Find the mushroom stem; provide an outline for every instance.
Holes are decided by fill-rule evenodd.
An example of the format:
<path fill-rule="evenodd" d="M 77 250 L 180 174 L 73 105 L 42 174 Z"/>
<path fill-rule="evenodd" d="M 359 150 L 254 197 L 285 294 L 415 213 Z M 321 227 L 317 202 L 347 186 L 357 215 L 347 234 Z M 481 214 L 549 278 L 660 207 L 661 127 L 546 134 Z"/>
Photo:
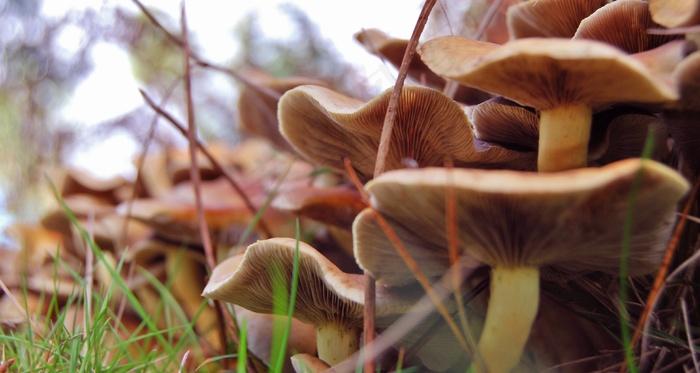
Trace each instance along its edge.
<path fill-rule="evenodd" d="M 562 105 L 541 111 L 539 125 L 538 172 L 553 172 L 586 167 L 587 163 L 588 147 L 592 117 L 592 109 L 586 105 Z"/>
<path fill-rule="evenodd" d="M 491 291 L 487 313 L 483 331 L 478 344 L 478 350 L 488 373 L 508 373 L 518 362 L 526 342 L 529 336 L 531 327 L 537 312 L 539 300 L 539 269 L 534 267 L 493 267 L 491 281 Z M 477 373 L 485 373 L 478 364 L 473 364 L 470 370 Z"/>
<path fill-rule="evenodd" d="M 317 327 L 317 348 L 319 358 L 331 366 L 336 365 L 359 350 L 359 344 L 360 330 L 355 327 L 351 327 L 335 324 L 333 325 L 325 325 Z"/>

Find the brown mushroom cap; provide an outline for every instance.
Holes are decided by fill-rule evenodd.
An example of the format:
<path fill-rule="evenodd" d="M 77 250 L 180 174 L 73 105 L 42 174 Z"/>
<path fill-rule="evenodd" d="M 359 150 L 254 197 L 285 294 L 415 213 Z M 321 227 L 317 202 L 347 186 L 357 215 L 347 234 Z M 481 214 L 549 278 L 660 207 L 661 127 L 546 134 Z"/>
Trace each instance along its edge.
<path fill-rule="evenodd" d="M 355 34 L 355 39 L 363 45 L 366 50 L 382 59 L 390 62 L 395 68 L 399 69 L 403 60 L 405 51 L 409 44 L 409 40 L 393 38 L 378 29 L 366 29 Z M 417 82 L 439 90 L 443 90 L 446 84 L 446 80 L 433 72 L 428 68 L 417 54 L 411 61 L 408 70 L 408 76 Z M 476 89 L 463 86 L 459 86 L 453 96 L 455 100 L 470 105 L 474 105 L 489 99 L 492 95 Z"/>
<path fill-rule="evenodd" d="M 654 21 L 666 27 L 678 27 L 694 25 L 700 23 L 700 4 L 695 0 L 649 0 L 649 7 Z"/>
<path fill-rule="evenodd" d="M 334 348 L 333 344 L 349 344 L 344 354 L 356 351 L 364 310 L 364 284 L 362 275 L 345 274 L 308 244 L 288 238 L 273 238 L 250 245 L 244 254 L 230 258 L 220 264 L 213 270 L 211 278 L 204 290 L 203 296 L 235 304 L 255 312 L 272 313 L 276 311 L 274 299 L 284 293 L 288 294 L 294 265 L 294 259 L 297 243 L 299 250 L 299 275 L 297 295 L 293 317 L 317 327 L 319 355 Z M 406 288 L 392 289 L 379 286 L 377 290 L 376 313 L 378 327 L 386 326 L 411 307 L 423 293 L 417 288 Z M 330 364 L 334 364 L 347 357 L 334 355 L 320 357 Z M 325 335 L 332 335 L 342 340 L 329 340 Z"/>
<path fill-rule="evenodd" d="M 636 53 L 655 48 L 675 39 L 682 38 L 682 35 L 661 35 L 649 33 L 649 29 L 663 28 L 652 20 L 648 2 L 639 0 L 618 0 L 601 7 L 581 22 L 572 39 L 590 39 L 605 42 L 615 46 L 629 53 Z"/>
<path fill-rule="evenodd" d="M 362 102 L 321 87 L 303 86 L 289 91 L 281 98 L 279 111 L 281 132 L 298 152 L 313 162 L 342 170 L 342 157 L 349 157 L 360 179 L 369 180 L 373 173 L 377 151 L 391 90 L 386 91 L 366 104 Z M 446 157 L 453 159 L 456 165 L 487 168 L 510 166 L 517 169 L 533 168 L 533 154 L 513 152 L 502 148 L 476 143 L 467 117 L 461 106 L 438 91 L 415 86 L 405 86 L 402 92 L 390 147 L 387 158 L 387 169 L 405 168 L 412 160 L 420 167 L 442 165 Z"/>
<path fill-rule="evenodd" d="M 678 98 L 673 84 L 663 79 L 663 75 L 648 69 L 644 63 L 605 43 L 587 40 L 577 40 L 530 38 L 517 40 L 499 47 L 459 37 L 444 37 L 431 40 L 420 47 L 424 60 L 434 71 L 468 85 L 502 95 L 523 105 L 540 110 L 538 153 L 538 171 L 551 172 L 584 167 L 588 159 L 587 148 L 590 137 L 592 110 L 614 104 L 627 102 L 650 103 L 664 103 Z M 672 48 L 671 56 L 677 56 L 676 48 Z"/>
<path fill-rule="evenodd" d="M 357 190 L 342 186 L 322 188 L 299 183 L 280 189 L 272 203 L 273 207 L 280 211 L 284 211 L 346 229 L 350 230 L 354 219 L 366 206 Z"/>
<path fill-rule="evenodd" d="M 433 71 L 467 85 L 477 87 L 503 96 L 524 105 L 538 109 L 547 109 L 564 104 L 585 104 L 591 107 L 603 107 L 614 103 L 635 102 L 666 102 L 678 98 L 674 89 L 658 82 L 645 66 L 618 49 L 596 41 L 582 40 L 530 38 L 515 41 L 499 46 L 459 37 L 441 37 L 426 42 L 419 49 L 423 59 Z"/>
<path fill-rule="evenodd" d="M 275 78 L 265 73 L 258 71 L 250 71 L 245 75 L 261 88 L 255 88 L 246 84 L 240 94 L 237 105 L 240 120 L 239 125 L 245 133 L 265 138 L 271 142 L 279 149 L 290 151 L 293 150 L 285 139 L 280 135 L 277 117 L 278 100 L 284 92 L 301 85 L 310 84 L 324 86 L 324 82 L 315 79 L 300 77 Z"/>
<path fill-rule="evenodd" d="M 279 274 L 290 284 L 297 240 L 290 238 L 273 238 L 250 245 L 244 254 L 230 258 L 216 267 L 203 293 L 205 297 L 221 300 L 239 305 L 254 312 L 269 313 L 273 312 L 272 281 L 271 276 L 261 275 L 272 270 Z M 342 322 L 357 327 L 362 326 L 364 295 L 362 275 L 348 274 L 344 273 L 309 245 L 299 241 L 299 281 L 298 296 L 295 307 L 295 317 L 307 323 L 316 325 L 332 322 Z M 406 309 L 423 294 L 416 289 L 412 293 L 403 288 L 404 295 L 388 288 L 380 287 L 377 291 L 377 313 L 379 317 L 399 313 Z"/>
<path fill-rule="evenodd" d="M 569 38 L 573 36 L 582 20 L 607 3 L 607 0 L 576 1 L 564 0 L 529 0 L 510 7 L 507 12 L 507 26 L 512 39 L 535 37 L 558 37 Z"/>
<path fill-rule="evenodd" d="M 448 170 L 435 168 L 387 172 L 367 185 L 367 189 L 372 195 L 372 203 L 395 229 L 411 254 L 428 276 L 440 276 L 449 266 L 444 222 L 445 189 L 449 182 L 455 190 L 460 249 L 465 253 L 488 265 L 552 267 L 559 272 L 570 273 L 601 271 L 615 274 L 619 271 L 622 228 L 635 176 L 641 170 L 642 180 L 638 195 L 630 243 L 629 267 L 633 276 L 648 273 L 657 267 L 674 220 L 676 203 L 688 188 L 687 182 L 672 170 L 656 162 L 632 159 L 614 163 L 598 169 L 583 169 L 547 174 L 526 173 L 509 171 L 453 170 L 450 182 Z M 362 213 L 354 224 L 355 254 L 358 264 L 384 284 L 403 284 L 412 280 L 413 276 L 370 214 Z"/>
<path fill-rule="evenodd" d="M 471 108 L 471 118 L 477 138 L 494 143 L 501 144 L 507 147 L 516 148 L 521 148 L 535 152 L 538 146 L 539 130 L 538 122 L 539 118 L 535 110 L 521 106 L 505 98 L 499 96 Z"/>

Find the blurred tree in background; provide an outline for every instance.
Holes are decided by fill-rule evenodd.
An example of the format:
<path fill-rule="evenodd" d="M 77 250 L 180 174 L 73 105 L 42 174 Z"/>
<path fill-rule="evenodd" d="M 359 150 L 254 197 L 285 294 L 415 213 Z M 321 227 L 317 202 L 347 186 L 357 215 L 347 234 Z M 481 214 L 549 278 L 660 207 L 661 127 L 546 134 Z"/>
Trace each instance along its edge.
<path fill-rule="evenodd" d="M 62 145 L 70 135 L 59 130 L 55 113 L 65 102 L 76 85 L 90 69 L 89 51 L 96 39 L 94 35 L 88 36 L 76 51 L 69 55 L 62 52 L 57 42 L 61 33 L 72 27 L 91 28 L 95 21 L 95 14 L 90 12 L 79 15 L 69 14 L 59 20 L 47 20 L 40 16 L 41 0 L 5 0 L 0 2 L 0 100 L 0 156 L 3 161 L 0 167 L 0 193 L 5 208 L 22 217 L 34 215 L 43 198 L 48 197 L 45 190 L 37 190 L 37 183 L 41 175 L 40 166 L 53 163 L 60 159 Z"/>
<path fill-rule="evenodd" d="M 142 89 L 157 100 L 167 100 L 164 108 L 184 119 L 184 92 L 182 84 L 182 50 L 171 38 L 179 37 L 180 21 L 156 10 L 148 10 L 171 35 L 154 26 L 145 14 L 117 6 L 68 12 L 60 17 L 49 18 L 42 16 L 42 0 L 0 0 L 0 155 L 3 161 L 0 167 L 0 215 L 8 213 L 21 220 L 33 220 L 41 214 L 43 206 L 54 198 L 43 181 L 46 170 L 60 165 L 86 147 L 98 144 L 116 132 L 128 134 L 138 144 L 144 143 L 155 115 L 151 109 L 143 106 L 115 118 L 89 125 L 69 122 L 59 114 L 77 87 L 94 68 L 91 53 L 98 44 L 106 43 L 120 47 L 129 54 L 134 75 Z M 256 14 L 251 14 L 231 26 L 243 47 L 237 56 L 232 54 L 227 67 L 241 72 L 250 67 L 260 68 L 277 77 L 296 75 L 313 77 L 325 80 L 338 89 L 361 98 L 371 95 L 365 79 L 330 46 L 330 42 L 321 37 L 316 26 L 301 9 L 292 5 L 281 7 L 294 26 L 294 32 L 285 39 L 268 39 Z M 194 68 L 193 73 L 194 100 L 200 136 L 206 140 L 215 138 L 233 142 L 238 140 L 235 106 L 237 82 L 231 77 L 212 69 Z M 185 141 L 167 123 L 159 121 L 152 150 Z M 191 40 L 193 52 L 198 53 L 197 38 Z M 107 98 L 110 87 L 104 87 Z M 68 44 L 64 40 L 80 40 Z"/>

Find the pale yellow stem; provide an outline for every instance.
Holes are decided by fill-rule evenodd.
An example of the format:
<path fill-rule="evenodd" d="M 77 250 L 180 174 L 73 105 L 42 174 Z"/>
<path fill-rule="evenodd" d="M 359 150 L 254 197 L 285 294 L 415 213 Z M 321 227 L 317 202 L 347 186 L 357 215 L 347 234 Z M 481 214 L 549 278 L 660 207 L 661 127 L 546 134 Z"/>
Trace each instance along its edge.
<path fill-rule="evenodd" d="M 475 363 L 470 370 L 479 373 L 508 373 L 518 363 L 526 342 L 529 336 L 531 327 L 537 312 L 539 300 L 539 269 L 531 267 L 493 267 L 491 281 L 491 291 L 485 323 L 478 345 L 478 351 L 487 370 L 485 371 Z"/>
<path fill-rule="evenodd" d="M 592 117 L 592 109 L 586 105 L 564 105 L 541 111 L 539 123 L 538 171 L 543 172 L 553 172 L 586 167 Z"/>
<path fill-rule="evenodd" d="M 357 328 L 344 326 L 336 323 L 317 327 L 317 346 L 319 358 L 331 366 L 336 365 L 359 350 L 359 340 L 360 330 Z"/>

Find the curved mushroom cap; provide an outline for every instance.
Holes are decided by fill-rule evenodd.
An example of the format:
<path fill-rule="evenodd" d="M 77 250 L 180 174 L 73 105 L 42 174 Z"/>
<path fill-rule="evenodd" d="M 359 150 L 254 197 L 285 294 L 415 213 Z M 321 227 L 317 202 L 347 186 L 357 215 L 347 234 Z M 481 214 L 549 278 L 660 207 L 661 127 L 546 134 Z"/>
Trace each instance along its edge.
<path fill-rule="evenodd" d="M 300 373 L 318 373 L 326 371 L 331 368 L 328 364 L 317 358 L 308 354 L 302 353 L 291 356 L 291 362 L 295 372 Z"/>
<path fill-rule="evenodd" d="M 324 86 L 324 82 L 314 79 L 302 77 L 290 77 L 277 79 L 258 71 L 246 75 L 259 86 L 255 87 L 246 84 L 240 94 L 237 105 L 240 120 L 239 124 L 242 130 L 249 134 L 262 137 L 267 139 L 280 149 L 289 151 L 293 150 L 279 132 L 279 124 L 277 118 L 277 109 L 279 99 L 284 92 L 301 85 L 310 84 Z"/>
<path fill-rule="evenodd" d="M 661 35 L 648 33 L 648 29 L 658 29 L 663 27 L 652 20 L 648 2 L 640 0 L 618 0 L 601 7 L 581 22 L 572 39 L 589 39 L 609 43 L 629 53 L 636 53 L 655 48 L 675 39 L 682 38 L 682 35 Z"/>
<path fill-rule="evenodd" d="M 367 29 L 355 34 L 355 39 L 362 44 L 367 51 L 378 57 L 391 63 L 396 69 L 400 68 L 409 40 L 393 38 L 378 29 Z M 428 68 L 418 55 L 415 55 L 410 64 L 408 70 L 408 76 L 417 82 L 436 89 L 443 90 L 446 84 L 446 80 L 433 72 Z M 463 86 L 459 86 L 453 96 L 455 100 L 470 105 L 475 105 L 488 99 L 492 96 L 485 92 L 472 88 Z"/>
<path fill-rule="evenodd" d="M 656 162 L 630 159 L 595 169 L 580 169 L 549 174 L 528 173 L 511 171 L 453 170 L 434 168 L 388 172 L 367 184 L 366 188 L 372 196 L 372 204 L 390 223 L 427 276 L 440 276 L 449 266 L 446 235 L 444 226 L 446 185 L 454 187 L 460 250 L 464 253 L 488 265 L 550 267 L 559 273 L 576 273 L 590 271 L 618 273 L 625 216 L 636 174 L 642 173 L 632 229 L 628 262 L 632 276 L 648 273 L 658 266 L 675 217 L 676 203 L 688 189 L 688 183 L 674 171 Z M 413 277 L 370 214 L 361 213 L 354 224 L 355 256 L 359 265 L 385 284 L 404 284 Z"/>
<path fill-rule="evenodd" d="M 54 183 L 58 188 L 61 196 L 65 197 L 77 194 L 84 195 L 89 195 L 100 198 L 115 204 L 120 202 L 124 190 L 130 188 L 130 183 L 124 178 L 120 176 L 115 176 L 107 178 L 100 177 L 82 169 L 73 167 L 68 169 L 50 169 L 49 173 Z"/>
<path fill-rule="evenodd" d="M 535 110 L 521 106 L 514 102 L 499 96 L 471 108 L 471 117 L 477 138 L 509 147 L 522 148 L 532 151 L 536 151 L 538 146 L 539 130 L 539 117 Z"/>
<path fill-rule="evenodd" d="M 505 97 L 524 105 L 539 109 L 547 109 L 565 104 L 582 104 L 595 108 L 615 103 L 636 102 L 665 102 L 677 99 L 675 90 L 657 79 L 643 64 L 618 49 L 601 42 L 582 40 L 532 38 L 518 40 L 499 46 L 459 37 L 441 37 L 429 41 L 422 45 L 419 50 L 425 62 L 433 71 L 466 85 L 473 86 Z"/>
<path fill-rule="evenodd" d="M 273 207 L 280 211 L 284 211 L 350 230 L 354 219 L 367 205 L 362 200 L 360 194 L 357 190 L 342 186 L 329 187 L 323 188 L 297 183 L 285 188 L 281 188 L 272 203 Z"/>
<path fill-rule="evenodd" d="M 273 313 L 274 291 L 286 292 L 291 280 L 296 245 L 297 241 L 291 238 L 273 238 L 250 245 L 244 254 L 232 257 L 221 263 L 213 270 L 211 278 L 204 290 L 203 296 L 235 304 L 255 312 L 264 313 Z M 348 274 L 344 273 L 312 247 L 299 241 L 299 276 L 297 297 L 293 316 L 304 322 L 318 326 L 333 323 L 340 323 L 352 327 L 361 327 L 364 309 L 364 285 L 362 275 Z M 378 319 L 403 313 L 422 295 L 422 291 L 405 289 L 392 289 L 381 287 L 377 288 L 377 315 Z M 284 289 L 274 289 L 273 279 L 276 274 L 280 276 Z"/>
<path fill-rule="evenodd" d="M 589 165 L 602 165 L 612 163 L 623 159 L 640 157 L 643 152 L 648 135 L 653 132 L 653 150 L 649 158 L 656 160 L 662 159 L 668 152 L 667 142 L 668 134 L 664 121 L 659 117 L 640 110 L 618 108 L 601 112 L 593 116 L 593 125 L 589 150 Z"/>
<path fill-rule="evenodd" d="M 342 170 L 342 157 L 349 157 L 359 176 L 364 180 L 370 179 L 373 173 L 378 145 L 391 93 L 390 89 L 366 104 L 362 102 L 321 87 L 303 86 L 289 91 L 281 98 L 279 111 L 281 132 L 295 148 L 300 153 L 311 161 Z M 405 168 L 407 162 L 414 162 L 420 167 L 443 165 L 445 158 L 452 158 L 457 165 L 486 168 L 503 167 L 509 165 L 514 169 L 533 168 L 534 154 L 520 153 L 493 146 L 476 145 L 468 119 L 460 105 L 438 91 L 415 86 L 405 86 L 402 92 L 387 160 L 386 169 Z"/>
<path fill-rule="evenodd" d="M 89 218 L 98 220 L 103 217 L 113 213 L 115 208 L 113 204 L 106 200 L 91 194 L 79 193 L 81 194 L 71 194 L 63 198 L 63 201 L 78 219 L 84 219 Z M 73 225 L 64 212 L 62 206 L 58 206 L 52 211 L 46 214 L 41 220 L 41 225 L 48 229 L 58 232 L 66 236 L 70 237 L 72 233 L 71 229 Z"/>
<path fill-rule="evenodd" d="M 582 1 L 560 0 L 529 0 L 510 7 L 507 12 L 507 26 L 512 39 L 535 37 L 558 37 L 569 38 L 573 36 L 582 20 L 607 3 L 607 0 L 588 0 Z"/>
<path fill-rule="evenodd" d="M 160 235 L 180 242 L 201 243 L 193 185 L 189 181 L 180 184 L 158 198 L 142 199 L 133 201 L 130 211 L 128 203 L 123 203 L 117 207 L 116 212 L 124 217 L 129 212 L 129 218 L 142 222 L 152 228 Z M 216 180 L 201 182 L 202 208 L 209 227 L 212 232 L 225 235 L 220 237 L 226 242 L 235 243 L 251 221 L 254 215 L 247 206 L 240 195 L 236 193 L 227 181 L 221 178 Z M 277 233 L 286 234 L 284 225 L 281 221 L 286 221 L 287 216 L 269 207 L 262 215 L 266 222 L 270 223 L 274 221 L 279 229 Z M 258 185 L 250 183 L 244 187 L 254 206 L 261 206 L 265 198 L 265 191 Z"/>
<path fill-rule="evenodd" d="M 700 22 L 700 4 L 695 0 L 649 0 L 649 5 L 650 11 L 655 22 L 667 27 L 678 27 L 695 25 Z"/>

